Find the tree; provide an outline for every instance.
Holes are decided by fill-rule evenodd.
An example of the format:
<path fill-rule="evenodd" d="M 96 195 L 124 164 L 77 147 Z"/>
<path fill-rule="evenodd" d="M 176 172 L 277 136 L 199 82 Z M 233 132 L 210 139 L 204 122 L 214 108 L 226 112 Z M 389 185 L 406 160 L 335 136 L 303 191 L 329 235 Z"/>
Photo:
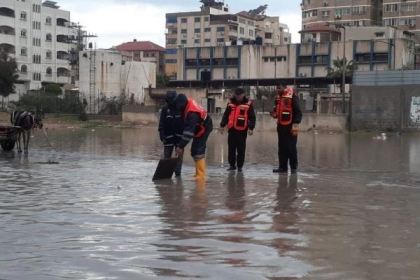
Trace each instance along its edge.
<path fill-rule="evenodd" d="M 341 58 L 341 59 L 337 57 L 337 59 L 333 60 L 333 67 L 330 67 L 326 68 L 327 72 L 327 78 L 333 78 L 334 80 L 334 85 L 336 85 L 336 81 L 340 81 L 341 82 L 343 70 L 343 67 L 345 67 L 345 76 L 350 78 L 353 77 L 354 72 L 358 69 L 358 67 L 354 62 L 352 59 L 348 63 L 346 58 Z M 342 88 L 341 91 L 343 90 Z"/>
<path fill-rule="evenodd" d="M 166 86 L 170 80 L 170 77 L 165 74 L 157 74 L 156 79 L 156 87 L 166 87 Z"/>
<path fill-rule="evenodd" d="M 0 94 L 2 97 L 2 107 L 4 107 L 4 98 L 15 92 L 15 88 L 14 84 L 16 83 L 19 76 L 18 74 L 18 67 L 16 62 L 14 58 L 9 57 L 8 53 L 2 52 L 0 55 Z"/>
<path fill-rule="evenodd" d="M 44 92 L 49 95 L 56 96 L 58 96 L 62 94 L 62 91 L 59 84 L 49 84 L 44 87 Z"/>

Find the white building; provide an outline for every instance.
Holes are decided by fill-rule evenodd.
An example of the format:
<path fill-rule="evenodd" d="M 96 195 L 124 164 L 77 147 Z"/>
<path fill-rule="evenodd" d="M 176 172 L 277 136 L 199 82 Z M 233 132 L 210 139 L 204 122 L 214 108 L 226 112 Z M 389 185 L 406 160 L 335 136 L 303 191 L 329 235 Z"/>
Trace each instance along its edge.
<path fill-rule="evenodd" d="M 75 84 L 75 79 L 71 77 L 71 66 L 75 61 L 77 45 L 75 38 L 77 34 L 77 30 L 71 27 L 69 11 L 60 10 L 56 3 L 51 1 L 31 0 L 0 0 L 0 51 L 6 51 L 17 60 L 19 71 L 19 82 L 16 86 L 16 94 L 9 95 L 9 101 L 18 99 L 20 95 L 27 93 L 30 90 L 35 90 L 39 89 L 44 85 L 49 83 L 70 84 Z"/>
<path fill-rule="evenodd" d="M 145 97 L 145 90 L 150 84 L 152 88 L 156 88 L 156 63 L 152 62 L 147 62 L 133 61 L 131 57 L 125 57 L 119 51 L 111 50 L 88 50 L 79 52 L 79 68 L 80 74 L 79 87 L 79 91 L 88 104 L 87 113 L 98 113 L 103 103 L 101 100 L 105 98 L 109 99 L 114 97 L 118 99 L 123 97 L 125 102 L 129 102 L 131 98 L 135 103 L 140 104 L 144 103 Z"/>

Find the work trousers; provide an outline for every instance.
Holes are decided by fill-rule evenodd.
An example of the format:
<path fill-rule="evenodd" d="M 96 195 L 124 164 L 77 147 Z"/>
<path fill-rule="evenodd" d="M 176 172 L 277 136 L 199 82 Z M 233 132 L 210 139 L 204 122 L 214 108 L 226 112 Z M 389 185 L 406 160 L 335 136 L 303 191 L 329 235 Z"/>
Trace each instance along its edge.
<path fill-rule="evenodd" d="M 297 141 L 298 137 L 291 134 L 292 125 L 282 126 L 284 125 L 277 125 L 278 141 L 278 148 L 279 168 L 283 170 L 288 170 L 288 163 L 291 169 L 298 169 L 298 162 Z"/>
<path fill-rule="evenodd" d="M 205 132 L 201 137 L 197 138 L 193 138 L 192 144 L 191 147 L 191 155 L 195 161 L 196 161 L 200 159 L 205 158 L 206 146 L 207 141 L 209 136 L 213 129 L 213 125 L 210 117 L 205 125 Z"/>
<path fill-rule="evenodd" d="M 236 163 L 238 168 L 242 168 L 244 164 L 245 158 L 246 145 L 247 135 L 247 130 L 241 131 L 236 130 L 234 129 L 230 129 L 228 133 L 228 161 L 231 167 L 232 166 L 236 166 Z"/>

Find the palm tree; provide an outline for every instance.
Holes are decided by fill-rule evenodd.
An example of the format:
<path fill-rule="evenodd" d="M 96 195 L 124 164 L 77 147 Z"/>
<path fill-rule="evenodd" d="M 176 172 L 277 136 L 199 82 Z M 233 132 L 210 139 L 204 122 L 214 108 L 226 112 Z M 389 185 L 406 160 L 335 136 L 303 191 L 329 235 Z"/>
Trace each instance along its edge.
<path fill-rule="evenodd" d="M 346 58 L 341 58 L 337 57 L 337 59 L 333 60 L 333 67 L 330 67 L 326 68 L 327 72 L 327 78 L 333 78 L 334 80 L 334 87 L 336 84 L 336 80 L 337 80 L 341 81 L 342 77 L 343 69 L 344 66 L 345 68 L 345 76 L 348 77 L 352 77 L 354 73 L 358 68 L 357 64 L 352 60 L 351 59 L 348 63 Z M 343 91 L 343 89 L 340 90 Z"/>

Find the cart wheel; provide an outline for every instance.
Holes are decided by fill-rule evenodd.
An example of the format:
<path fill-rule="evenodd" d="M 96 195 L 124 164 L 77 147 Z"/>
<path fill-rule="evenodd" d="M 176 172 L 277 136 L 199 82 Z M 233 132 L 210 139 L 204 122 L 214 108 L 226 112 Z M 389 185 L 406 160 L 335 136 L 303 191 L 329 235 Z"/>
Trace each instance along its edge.
<path fill-rule="evenodd" d="M 15 145 L 15 141 L 11 140 L 2 140 L 4 141 L 0 141 L 0 144 L 3 150 L 6 151 L 10 151 L 14 149 Z"/>

